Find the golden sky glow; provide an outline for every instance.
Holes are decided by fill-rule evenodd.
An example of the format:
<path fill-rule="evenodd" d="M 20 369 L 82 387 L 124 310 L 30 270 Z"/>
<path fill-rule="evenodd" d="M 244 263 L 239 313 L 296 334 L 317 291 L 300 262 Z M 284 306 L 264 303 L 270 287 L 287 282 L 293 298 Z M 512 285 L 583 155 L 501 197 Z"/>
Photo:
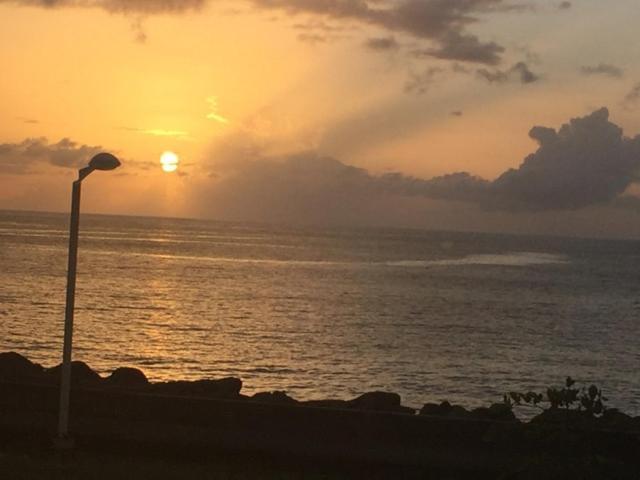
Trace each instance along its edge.
<path fill-rule="evenodd" d="M 538 145 L 527 133 L 535 125 L 557 128 L 571 119 L 584 116 L 606 105 L 612 121 L 632 137 L 640 132 L 640 92 L 632 94 L 640 81 L 640 44 L 636 41 L 635 0 L 619 0 L 608 6 L 597 0 L 574 1 L 570 9 L 555 1 L 533 1 L 535 8 L 501 9 L 522 2 L 497 0 L 491 12 L 472 1 L 469 11 L 454 12 L 476 21 L 447 24 L 431 6 L 416 24 L 401 21 L 409 7 L 419 9 L 437 2 L 418 0 L 368 2 L 368 10 L 330 10 L 311 0 L 304 7 L 286 0 L 189 1 L 177 7 L 162 1 L 121 3 L 111 0 L 94 0 L 84 7 L 65 1 L 52 8 L 40 8 L 36 2 L 0 0 L 0 103 L 0 168 L 0 202 L 0 208 L 67 209 L 67 180 L 74 175 L 69 155 L 84 155 L 96 146 L 120 156 L 124 166 L 118 174 L 92 179 L 86 195 L 87 210 L 117 213 L 221 217 L 233 211 L 238 219 L 257 219 L 253 197 L 240 201 L 229 193 L 242 186 L 259 190 L 249 173 L 260 170 L 251 162 L 278 162 L 304 154 L 320 165 L 311 170 L 320 176 L 305 191 L 319 190 L 332 170 L 325 158 L 362 169 L 374 176 L 392 172 L 423 179 L 462 171 L 490 180 L 519 165 Z M 422 226 L 422 212 L 436 207 L 429 199 L 399 224 Z M 369 12 L 381 7 L 397 10 L 395 24 Z M 40 138 L 41 158 L 35 159 L 23 141 Z M 509 225 L 515 215 L 487 219 L 487 224 Z M 179 162 L 168 161 L 168 152 L 180 152 Z M 266 221 L 289 220 L 284 211 Z M 390 199 L 390 206 L 417 199 Z M 400 218 L 388 211 L 381 218 Z"/>

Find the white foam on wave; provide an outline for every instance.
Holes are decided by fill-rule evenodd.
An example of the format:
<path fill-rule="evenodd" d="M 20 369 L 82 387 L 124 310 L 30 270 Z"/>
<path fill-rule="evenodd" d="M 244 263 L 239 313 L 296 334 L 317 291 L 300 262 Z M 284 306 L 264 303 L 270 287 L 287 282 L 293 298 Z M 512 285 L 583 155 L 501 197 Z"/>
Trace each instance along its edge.
<path fill-rule="evenodd" d="M 495 254 L 481 254 L 469 255 L 461 258 L 433 260 L 413 260 L 390 262 L 386 263 L 391 266 L 412 267 L 451 266 L 465 266 L 469 265 L 492 266 L 503 266 L 524 267 L 536 265 L 543 265 L 562 264 L 569 263 L 568 258 L 563 255 L 535 252 L 511 252 L 513 253 Z"/>

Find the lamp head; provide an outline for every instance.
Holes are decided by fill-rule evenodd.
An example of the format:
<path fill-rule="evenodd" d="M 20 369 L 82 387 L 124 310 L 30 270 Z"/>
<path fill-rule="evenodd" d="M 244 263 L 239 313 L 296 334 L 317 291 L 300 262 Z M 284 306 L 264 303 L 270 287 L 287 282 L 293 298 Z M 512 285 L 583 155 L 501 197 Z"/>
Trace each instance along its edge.
<path fill-rule="evenodd" d="M 121 165 L 120 161 L 114 156 L 108 153 L 99 153 L 93 157 L 90 161 L 88 166 L 83 168 L 79 170 L 79 176 L 78 181 L 81 181 L 85 178 L 92 172 L 95 170 L 113 170 L 117 168 Z"/>
<path fill-rule="evenodd" d="M 89 167 L 93 170 L 113 170 L 119 167 L 121 163 L 114 155 L 107 153 L 99 153 L 92 158 L 89 163 Z"/>

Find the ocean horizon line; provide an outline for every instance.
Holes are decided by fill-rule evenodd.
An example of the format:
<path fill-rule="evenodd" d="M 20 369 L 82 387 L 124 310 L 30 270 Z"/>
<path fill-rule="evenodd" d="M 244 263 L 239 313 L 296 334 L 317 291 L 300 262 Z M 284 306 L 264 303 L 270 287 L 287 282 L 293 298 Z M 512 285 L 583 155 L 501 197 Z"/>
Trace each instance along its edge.
<path fill-rule="evenodd" d="M 436 234 L 477 235 L 499 237 L 526 237 L 531 238 L 580 241 L 610 241 L 628 243 L 640 242 L 640 236 L 635 237 L 583 235 L 579 234 L 572 235 L 553 233 L 502 231 L 487 231 L 472 230 L 440 229 L 434 228 L 386 225 L 358 225 L 302 223 L 272 222 L 249 220 L 216 219 L 201 217 L 180 217 L 145 214 L 124 214 L 93 212 L 81 212 L 82 216 L 112 218 L 156 220 L 166 220 L 184 222 L 199 222 L 207 224 L 222 224 L 254 227 L 255 228 L 278 229 L 328 231 L 389 231 L 419 233 Z M 0 213 L 69 216 L 69 211 L 59 211 L 20 209 L 10 209 L 0 208 Z"/>

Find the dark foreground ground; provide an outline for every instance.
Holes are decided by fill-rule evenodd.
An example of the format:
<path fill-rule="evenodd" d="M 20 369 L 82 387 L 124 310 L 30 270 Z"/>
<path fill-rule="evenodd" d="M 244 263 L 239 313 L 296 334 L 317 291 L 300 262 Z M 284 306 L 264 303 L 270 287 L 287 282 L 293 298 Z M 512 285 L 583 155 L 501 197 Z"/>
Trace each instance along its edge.
<path fill-rule="evenodd" d="M 400 468 L 393 471 L 381 469 L 364 469 L 359 471 L 347 468 L 327 467 L 279 463 L 272 460 L 251 458 L 246 455 L 197 461 L 191 460 L 162 459 L 153 457 L 77 452 L 63 455 L 55 452 L 14 451 L 7 453 L 0 453 L 0 470 L 2 478 L 9 478 L 17 480 L 49 479 L 54 480 L 76 480 L 93 479 L 97 480 L 130 479 L 190 480 L 221 479 L 227 480 L 280 479 L 319 479 L 380 478 L 410 478 L 405 475 L 417 478 L 426 478 L 421 474 L 414 472 L 403 472 Z"/>
<path fill-rule="evenodd" d="M 229 480 L 280 479 L 284 480 L 303 479 L 317 480 L 324 479 L 420 479 L 457 480 L 469 479 L 538 480 L 599 479 L 638 480 L 640 472 L 622 462 L 613 462 L 604 458 L 561 458 L 545 456 L 534 456 L 518 468 L 500 472 L 448 470 L 377 464 L 334 464 L 308 460 L 265 457 L 248 454 L 211 455 L 206 459 L 180 459 L 168 456 L 122 453 L 101 453 L 78 450 L 71 452 L 14 448 L 0 450 L 0 478 L 19 480 L 82 480 L 86 479 L 105 480 L 149 479 L 168 480 L 199 480 L 214 479 Z"/>
<path fill-rule="evenodd" d="M 418 412 L 401 405 L 399 395 L 373 391 L 354 399 L 299 402 L 280 392 L 267 392 L 249 397 L 240 394 L 241 382 L 237 379 L 149 384 L 141 372 L 127 369 L 104 379 L 84 365 L 75 365 L 71 395 L 70 428 L 75 446 L 67 451 L 53 448 L 57 422 L 59 368 L 44 369 L 15 354 L 0 354 L 0 480 L 9 479 L 346 479 L 501 479 L 506 480 L 603 479 L 640 480 L 640 420 L 612 410 L 596 417 L 579 412 L 556 409 L 545 412 L 528 422 L 520 422 L 504 404 L 471 411 L 444 403 L 439 405 L 427 404 Z"/>

